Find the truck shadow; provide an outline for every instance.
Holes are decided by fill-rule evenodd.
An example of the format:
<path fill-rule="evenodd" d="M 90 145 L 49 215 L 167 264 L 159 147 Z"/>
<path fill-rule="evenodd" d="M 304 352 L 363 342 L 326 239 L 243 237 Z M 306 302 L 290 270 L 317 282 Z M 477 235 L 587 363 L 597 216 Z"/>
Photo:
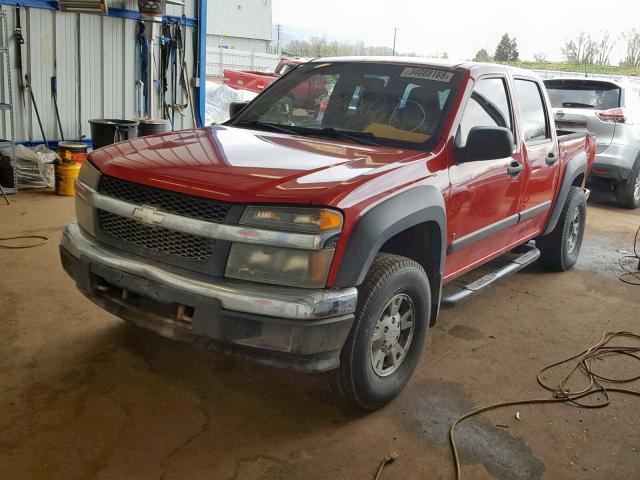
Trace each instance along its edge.
<path fill-rule="evenodd" d="M 300 418 L 309 421 L 309 407 L 315 409 L 319 418 L 333 422 L 356 412 L 347 412 L 336 405 L 319 375 L 313 375 L 258 365 L 248 360 L 239 359 L 209 351 L 194 350 L 191 346 L 175 342 L 130 325 L 125 325 L 127 330 L 124 334 L 126 349 L 143 359 L 148 369 L 170 382 L 178 382 L 216 409 L 227 409 L 236 413 L 240 410 L 258 423 L 267 415 L 278 413 L 290 419 Z"/>
<path fill-rule="evenodd" d="M 620 207 L 617 203 L 615 193 L 609 184 L 601 181 L 593 180 L 587 187 L 592 191 L 588 200 L 588 206 L 593 207 L 597 207 L 602 209 L 625 213 L 631 213 L 640 215 L 640 209 L 631 210 Z"/>

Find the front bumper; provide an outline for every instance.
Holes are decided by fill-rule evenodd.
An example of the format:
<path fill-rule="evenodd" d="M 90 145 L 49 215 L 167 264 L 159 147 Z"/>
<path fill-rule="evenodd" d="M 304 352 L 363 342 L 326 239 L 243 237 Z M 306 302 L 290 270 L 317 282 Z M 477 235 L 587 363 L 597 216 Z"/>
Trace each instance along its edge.
<path fill-rule="evenodd" d="M 259 363 L 309 372 L 323 372 L 339 366 L 339 354 L 353 323 L 357 294 L 356 288 L 312 290 L 256 284 L 215 279 L 204 281 L 188 278 L 97 244 L 95 240 L 74 223 L 68 226 L 62 234 L 60 253 L 63 266 L 84 294 L 94 302 L 123 319 L 167 337 L 207 349 L 253 359 Z"/>

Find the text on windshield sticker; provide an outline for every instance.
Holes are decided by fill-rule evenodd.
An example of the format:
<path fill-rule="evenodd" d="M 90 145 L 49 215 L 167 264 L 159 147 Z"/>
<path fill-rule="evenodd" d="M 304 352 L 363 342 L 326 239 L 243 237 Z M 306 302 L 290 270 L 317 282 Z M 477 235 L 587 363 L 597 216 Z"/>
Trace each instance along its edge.
<path fill-rule="evenodd" d="M 402 71 L 401 77 L 422 79 L 431 80 L 442 82 L 450 82 L 452 77 L 454 73 L 445 71 L 428 68 L 414 67 L 407 67 Z"/>

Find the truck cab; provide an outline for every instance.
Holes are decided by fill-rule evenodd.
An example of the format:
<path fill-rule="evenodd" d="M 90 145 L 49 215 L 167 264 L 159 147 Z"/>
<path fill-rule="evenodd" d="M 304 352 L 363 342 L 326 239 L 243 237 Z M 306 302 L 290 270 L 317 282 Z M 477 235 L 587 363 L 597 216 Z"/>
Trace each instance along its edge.
<path fill-rule="evenodd" d="M 567 270 L 576 263 L 585 230 L 587 189 L 583 188 L 596 150 L 591 135 L 557 133 L 544 85 L 532 73 L 503 66 L 396 57 L 318 59 L 295 68 L 234 114 L 226 124 L 135 139 L 94 151 L 83 167 L 77 187 L 77 222 L 66 228 L 61 241 L 61 261 L 82 292 L 100 306 L 137 325 L 199 347 L 253 359 L 264 364 L 323 374 L 336 397 L 365 411 L 379 408 L 397 396 L 410 379 L 441 306 L 452 306 L 539 259 L 554 270 Z M 514 251 L 513 258 L 497 271 L 452 292 L 443 294 L 443 286 L 497 257 Z M 291 109 L 287 101 L 292 91 L 309 82 L 324 86 L 308 109 Z"/>

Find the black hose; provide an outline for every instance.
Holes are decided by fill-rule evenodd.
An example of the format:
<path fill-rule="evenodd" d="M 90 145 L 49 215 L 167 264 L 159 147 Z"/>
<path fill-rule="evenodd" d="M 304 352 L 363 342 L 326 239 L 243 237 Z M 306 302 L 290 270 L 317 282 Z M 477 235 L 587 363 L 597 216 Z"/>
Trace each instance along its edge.
<path fill-rule="evenodd" d="M 600 341 L 580 353 L 554 363 L 542 369 L 537 375 L 537 381 L 545 389 L 552 393 L 552 398 L 525 399 L 495 403 L 477 407 L 466 413 L 455 420 L 450 429 L 449 438 L 457 480 L 462 478 L 460 459 L 455 440 L 455 430 L 458 425 L 465 420 L 481 413 L 509 406 L 560 403 L 569 403 L 580 408 L 604 408 L 610 404 L 610 393 L 618 393 L 640 397 L 639 391 L 607 386 L 607 384 L 620 385 L 632 383 L 640 379 L 640 373 L 624 378 L 607 377 L 596 372 L 593 367 L 594 361 L 603 361 L 614 356 L 624 355 L 635 359 L 640 360 L 640 335 L 625 331 L 605 332 Z M 557 385 L 553 386 L 544 381 L 544 373 L 575 360 L 577 360 L 572 369 L 562 379 Z M 582 373 L 586 386 L 577 391 L 569 391 L 567 385 L 577 373 Z M 639 343 L 636 345 L 609 345 L 612 340 L 621 338 L 631 339 Z M 581 401 L 598 395 L 603 398 L 595 398 L 593 402 L 585 403 Z"/>

